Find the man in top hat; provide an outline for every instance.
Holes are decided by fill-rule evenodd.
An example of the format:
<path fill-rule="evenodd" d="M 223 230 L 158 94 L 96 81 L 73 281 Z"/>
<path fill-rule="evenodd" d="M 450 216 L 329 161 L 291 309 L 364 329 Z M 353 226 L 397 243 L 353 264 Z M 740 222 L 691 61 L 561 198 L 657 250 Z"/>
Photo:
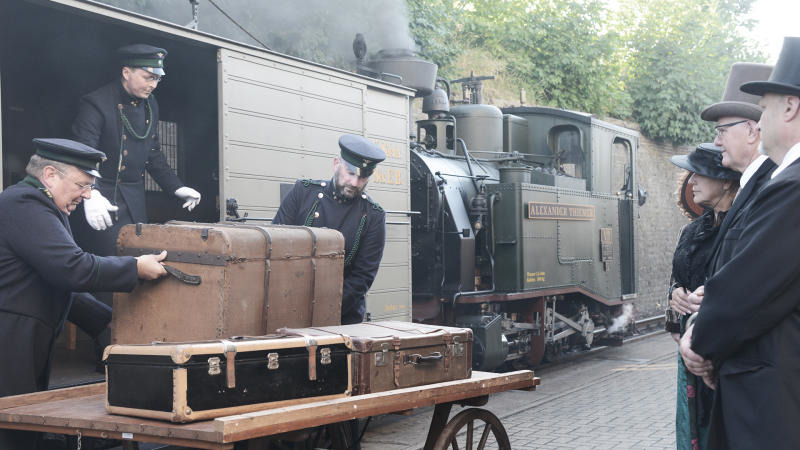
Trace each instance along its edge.
<path fill-rule="evenodd" d="M 71 130 L 75 140 L 107 153 L 108 160 L 99 171 L 104 175 L 70 221 L 76 242 L 85 251 L 104 256 L 115 255 L 117 234 L 123 225 L 147 221 L 145 202 L 145 169 L 164 191 L 172 193 L 186 202 L 182 205 L 190 211 L 199 203 L 201 196 L 197 191 L 184 185 L 171 168 L 160 148 L 158 132 L 159 107 L 153 92 L 165 74 L 164 61 L 168 51 L 150 45 L 136 44 L 117 49 L 121 69 L 120 78 L 82 97 Z M 105 308 L 105 319 L 100 319 L 103 305 L 88 304 L 82 298 L 74 303 L 70 319 L 96 340 L 111 319 L 110 308 Z M 95 293 L 107 305 L 111 304 L 110 293 Z"/>
<path fill-rule="evenodd" d="M 776 165 L 767 157 L 759 153 L 760 133 L 758 125 L 762 109 L 759 105 L 760 96 L 745 93 L 739 90 L 741 83 L 768 78 L 773 69 L 771 65 L 752 63 L 734 63 L 730 70 L 722 100 L 704 109 L 701 113 L 701 118 L 706 121 L 716 122 L 716 137 L 713 143 L 722 148 L 723 156 L 722 165 L 741 173 L 740 189 L 718 232 L 708 263 L 708 275 L 712 275 L 729 260 L 732 250 L 732 241 L 725 239 L 726 230 L 741 220 L 743 210 L 769 177 Z M 680 313 L 685 314 L 697 312 L 703 297 L 699 295 L 692 296 L 682 288 L 676 288 L 671 292 L 670 301 L 671 308 Z M 692 354 L 687 341 L 684 347 L 685 354 L 684 359 L 689 367 L 701 366 L 705 367 L 709 364 L 697 355 Z"/>
<path fill-rule="evenodd" d="M 304 179 L 298 180 L 282 202 L 272 224 L 302 225 L 335 229 L 341 232 L 345 239 L 345 261 L 342 300 L 341 324 L 362 323 L 366 308 L 365 297 L 374 280 L 383 254 L 385 239 L 385 211 L 363 192 L 377 164 L 385 159 L 385 153 L 372 141 L 357 135 L 344 135 L 339 138 L 340 156 L 333 159 L 334 173 L 329 181 Z"/>
<path fill-rule="evenodd" d="M 751 81 L 740 86 L 745 93 L 763 96 L 759 103 L 764 109 L 759 122 L 762 150 L 778 165 L 767 182 L 745 208 L 740 221 L 728 229 L 725 239 L 732 241 L 731 258 L 705 283 L 705 294 L 693 327 L 687 329 L 692 351 L 713 362 L 713 367 L 699 372 L 718 390 L 711 414 L 709 448 L 759 448 L 782 449 L 795 448 L 800 439 L 800 331 L 800 206 L 800 100 L 800 37 L 785 38 L 781 55 L 768 81 Z"/>
<path fill-rule="evenodd" d="M 67 218 L 82 201 L 91 198 L 100 162 L 106 158 L 103 153 L 80 143 L 64 139 L 34 139 L 36 150 L 26 168 L 27 178 L 0 193 L 0 285 L 0 341 L 4 344 L 3 362 L 0 366 L 0 396 L 14 395 L 47 389 L 50 355 L 55 339 L 63 325 L 71 302 L 75 299 L 90 296 L 86 291 L 132 291 L 140 279 L 156 279 L 166 273 L 160 262 L 166 257 L 166 253 L 137 257 L 104 257 L 85 252 L 74 243 Z M 23 432 L 0 431 L 0 449 L 32 448 L 34 436 Z"/>

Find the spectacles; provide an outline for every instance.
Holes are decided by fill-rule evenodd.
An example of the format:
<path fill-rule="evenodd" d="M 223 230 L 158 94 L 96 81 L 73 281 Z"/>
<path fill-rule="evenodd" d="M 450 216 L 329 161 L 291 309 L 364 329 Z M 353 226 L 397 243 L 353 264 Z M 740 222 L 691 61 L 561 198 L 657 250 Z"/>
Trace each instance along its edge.
<path fill-rule="evenodd" d="M 97 185 L 93 183 L 89 184 L 82 184 L 75 181 L 70 178 L 68 175 L 57 168 L 55 168 L 58 172 L 66 178 L 67 178 L 71 181 L 77 186 L 79 187 L 80 191 L 90 191 L 93 189 L 97 188 Z"/>
<path fill-rule="evenodd" d="M 155 75 L 148 71 L 143 69 L 140 69 L 142 73 L 142 78 L 147 82 L 153 82 L 158 83 L 164 80 L 164 76 Z"/>
<path fill-rule="evenodd" d="M 715 127 L 716 135 L 721 138 L 727 130 L 729 128 L 739 124 L 748 122 L 747 118 L 746 120 L 741 120 L 733 122 L 718 125 Z"/>

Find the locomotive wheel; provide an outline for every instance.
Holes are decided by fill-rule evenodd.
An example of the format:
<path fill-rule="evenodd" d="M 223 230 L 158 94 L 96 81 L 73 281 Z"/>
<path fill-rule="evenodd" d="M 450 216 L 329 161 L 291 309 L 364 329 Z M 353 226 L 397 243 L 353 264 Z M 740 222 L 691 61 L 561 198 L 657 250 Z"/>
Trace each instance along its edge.
<path fill-rule="evenodd" d="M 433 447 L 433 450 L 459 450 L 463 449 L 470 450 L 484 450 L 490 442 L 490 437 L 494 437 L 494 443 L 499 450 L 511 450 L 510 442 L 505 429 L 498 418 L 488 410 L 477 408 L 470 408 L 459 413 L 446 425 Z M 465 436 L 457 436 L 463 429 L 467 432 Z M 476 427 L 481 435 L 475 436 Z M 476 437 L 478 440 L 476 447 L 475 443 Z"/>

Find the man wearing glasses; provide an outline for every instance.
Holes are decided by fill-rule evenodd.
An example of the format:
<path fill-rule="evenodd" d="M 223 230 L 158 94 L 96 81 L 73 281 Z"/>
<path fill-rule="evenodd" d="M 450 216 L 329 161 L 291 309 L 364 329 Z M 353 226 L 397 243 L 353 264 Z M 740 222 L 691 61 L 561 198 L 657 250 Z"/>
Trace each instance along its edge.
<path fill-rule="evenodd" d="M 81 298 L 97 302 L 85 291 L 132 291 L 140 279 L 151 280 L 167 274 L 161 263 L 167 253 L 137 257 L 104 257 L 85 252 L 74 243 L 67 218 L 82 201 L 89 199 L 95 192 L 92 188 L 95 178 L 100 176 L 98 168 L 105 155 L 101 152 L 74 141 L 63 139 L 33 139 L 36 149 L 27 166 L 25 179 L 0 193 L 0 274 L 0 340 L 4 345 L 3 362 L 0 366 L 0 396 L 14 395 L 47 389 L 51 353 L 56 337 L 62 328 L 71 303 Z M 7 450 L 34 448 L 35 435 L 27 432 L 0 430 L 0 449 Z"/>
<path fill-rule="evenodd" d="M 171 168 L 160 148 L 158 132 L 159 107 L 153 93 L 164 76 L 164 60 L 167 50 L 144 44 L 134 44 L 117 49 L 121 69 L 120 78 L 82 97 L 71 131 L 77 141 L 104 152 L 108 157 L 101 170 L 102 176 L 97 186 L 70 220 L 76 243 L 85 251 L 104 256 L 115 255 L 117 234 L 122 226 L 131 223 L 147 222 L 145 202 L 145 169 L 165 192 L 172 193 L 184 201 L 183 207 L 192 210 L 200 201 L 200 193 L 184 185 Z M 110 308 L 98 303 L 88 304 L 81 300 L 74 303 L 69 319 L 98 342 L 98 336 L 105 331 L 111 316 Z M 111 294 L 97 292 L 95 296 L 107 305 L 111 305 Z M 100 342 L 97 351 L 101 352 L 104 342 Z M 106 341 L 106 336 L 99 336 L 101 341 Z"/>

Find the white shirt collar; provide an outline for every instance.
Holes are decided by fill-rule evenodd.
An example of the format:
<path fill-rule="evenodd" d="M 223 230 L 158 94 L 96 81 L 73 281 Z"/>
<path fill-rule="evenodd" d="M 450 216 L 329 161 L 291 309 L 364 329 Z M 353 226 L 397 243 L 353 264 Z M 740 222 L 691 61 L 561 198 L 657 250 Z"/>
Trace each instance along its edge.
<path fill-rule="evenodd" d="M 763 155 L 759 155 L 756 159 L 752 161 L 742 173 L 739 184 L 742 188 L 746 185 L 755 173 L 768 158 L 767 156 Z"/>
<path fill-rule="evenodd" d="M 782 161 L 778 166 L 772 173 L 771 178 L 774 179 L 780 173 L 796 160 L 800 158 L 800 141 L 791 147 L 784 157 Z"/>

